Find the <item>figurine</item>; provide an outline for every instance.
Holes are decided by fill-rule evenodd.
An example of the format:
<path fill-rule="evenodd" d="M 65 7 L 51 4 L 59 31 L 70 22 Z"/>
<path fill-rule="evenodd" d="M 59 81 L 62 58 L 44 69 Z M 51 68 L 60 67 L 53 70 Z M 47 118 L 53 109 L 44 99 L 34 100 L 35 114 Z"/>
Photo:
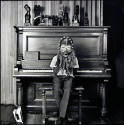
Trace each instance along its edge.
<path fill-rule="evenodd" d="M 52 24 L 53 26 L 57 26 L 58 24 L 58 16 L 57 15 L 53 15 L 52 20 Z"/>
<path fill-rule="evenodd" d="M 68 26 L 69 24 L 69 19 L 68 15 L 67 8 L 63 7 L 63 26 Z"/>
<path fill-rule="evenodd" d="M 43 7 L 42 7 L 39 5 L 35 5 L 34 8 L 34 16 L 35 16 L 33 20 L 33 24 L 37 26 L 38 25 L 42 22 L 42 17 Z"/>
<path fill-rule="evenodd" d="M 89 13 L 85 12 L 84 21 L 84 26 L 89 26 L 89 23 L 88 14 Z"/>
<path fill-rule="evenodd" d="M 62 7 L 59 8 L 58 17 L 58 24 L 59 26 L 63 26 L 63 12 L 64 14 L 63 9 Z"/>
<path fill-rule="evenodd" d="M 75 10 L 74 8 L 75 12 L 74 10 L 74 15 L 72 21 L 72 25 L 75 26 L 79 26 L 79 16 L 78 18 L 79 12 L 79 5 L 76 5 Z"/>
<path fill-rule="evenodd" d="M 30 20 L 31 19 L 30 10 L 31 10 L 29 6 L 26 4 L 24 7 L 26 10 L 27 11 L 25 15 L 25 26 L 30 26 L 31 25 Z"/>

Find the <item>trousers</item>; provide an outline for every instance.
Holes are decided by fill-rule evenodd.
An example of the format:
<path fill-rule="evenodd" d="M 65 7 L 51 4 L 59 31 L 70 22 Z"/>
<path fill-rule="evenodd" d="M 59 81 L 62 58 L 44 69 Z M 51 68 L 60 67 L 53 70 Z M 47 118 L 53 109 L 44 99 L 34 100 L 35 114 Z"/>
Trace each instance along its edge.
<path fill-rule="evenodd" d="M 54 87 L 54 96 L 56 100 L 57 107 L 59 110 L 59 117 L 65 118 L 68 105 L 70 95 L 72 83 L 73 78 L 72 77 L 62 78 L 56 76 L 56 77 L 53 78 L 53 82 L 54 84 L 53 83 Z"/>

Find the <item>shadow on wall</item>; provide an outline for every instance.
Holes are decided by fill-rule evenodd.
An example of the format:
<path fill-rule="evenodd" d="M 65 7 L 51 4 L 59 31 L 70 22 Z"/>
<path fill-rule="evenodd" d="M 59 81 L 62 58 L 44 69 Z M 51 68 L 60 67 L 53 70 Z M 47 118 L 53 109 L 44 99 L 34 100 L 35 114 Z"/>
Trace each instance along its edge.
<path fill-rule="evenodd" d="M 124 49 L 117 57 L 115 61 L 115 67 L 116 73 L 115 71 L 116 77 L 117 87 L 122 88 L 124 88 Z"/>

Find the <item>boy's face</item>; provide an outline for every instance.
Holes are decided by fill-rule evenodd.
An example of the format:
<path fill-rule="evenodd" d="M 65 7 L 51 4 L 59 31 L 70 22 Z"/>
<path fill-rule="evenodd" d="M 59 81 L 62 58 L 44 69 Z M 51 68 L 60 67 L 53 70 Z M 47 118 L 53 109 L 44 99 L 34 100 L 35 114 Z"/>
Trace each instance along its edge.
<path fill-rule="evenodd" d="M 60 50 L 64 57 L 67 57 L 69 53 L 73 52 L 72 51 L 72 49 L 71 45 L 62 44 L 60 48 Z"/>

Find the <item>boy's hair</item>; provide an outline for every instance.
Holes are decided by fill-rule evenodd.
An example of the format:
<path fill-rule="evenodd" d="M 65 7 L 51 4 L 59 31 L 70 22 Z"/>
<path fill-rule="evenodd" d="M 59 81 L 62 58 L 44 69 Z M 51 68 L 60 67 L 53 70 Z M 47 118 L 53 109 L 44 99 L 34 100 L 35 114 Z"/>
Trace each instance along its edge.
<path fill-rule="evenodd" d="M 61 47 L 62 44 L 69 45 L 71 45 L 73 49 L 74 46 L 73 41 L 70 37 L 66 36 L 65 36 L 61 38 L 59 43 L 59 47 Z"/>
<path fill-rule="evenodd" d="M 59 46 L 59 50 L 57 56 L 57 60 L 56 65 L 58 69 L 61 68 L 61 69 L 65 69 L 67 72 L 67 74 L 71 74 L 69 73 L 71 72 L 73 68 L 76 63 L 76 58 L 75 53 L 73 47 L 73 40 L 69 37 L 64 37 L 62 38 L 61 38 Z M 72 51 L 71 52 L 66 59 L 64 58 L 60 50 L 60 48 L 62 44 L 71 45 L 72 47 Z"/>

